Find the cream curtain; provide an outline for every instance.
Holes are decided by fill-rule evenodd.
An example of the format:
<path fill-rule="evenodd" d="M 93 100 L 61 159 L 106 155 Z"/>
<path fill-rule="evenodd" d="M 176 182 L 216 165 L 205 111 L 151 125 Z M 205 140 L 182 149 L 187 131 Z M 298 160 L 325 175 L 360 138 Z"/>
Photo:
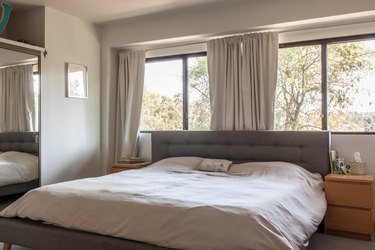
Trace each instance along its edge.
<path fill-rule="evenodd" d="M 207 52 L 210 87 L 211 113 L 211 130 L 269 130 L 273 129 L 273 118 L 274 100 L 277 76 L 278 46 L 278 34 L 274 32 L 269 32 L 265 33 L 255 33 L 212 40 L 207 43 Z"/>
<path fill-rule="evenodd" d="M 117 92 L 116 115 L 116 122 L 115 141 L 116 145 L 115 154 L 115 159 L 118 160 L 122 157 L 129 157 L 137 155 L 136 149 L 141 110 L 144 81 L 145 61 L 145 51 L 124 51 L 119 54 L 119 62 L 118 81 Z"/>
<path fill-rule="evenodd" d="M 17 66 L 4 68 L 0 69 L 0 132 L 6 132 L 34 131 L 35 127 L 35 97 L 33 81 L 33 69 L 32 65 L 26 65 L 22 66 Z"/>

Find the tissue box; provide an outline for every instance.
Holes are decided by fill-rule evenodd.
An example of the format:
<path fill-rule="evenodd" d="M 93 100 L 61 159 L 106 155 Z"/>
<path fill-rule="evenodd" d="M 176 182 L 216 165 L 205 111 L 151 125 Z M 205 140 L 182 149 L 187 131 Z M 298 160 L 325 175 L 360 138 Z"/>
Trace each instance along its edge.
<path fill-rule="evenodd" d="M 350 173 L 354 175 L 365 175 L 366 173 L 366 163 L 364 162 L 351 162 L 349 163 L 350 169 Z"/>

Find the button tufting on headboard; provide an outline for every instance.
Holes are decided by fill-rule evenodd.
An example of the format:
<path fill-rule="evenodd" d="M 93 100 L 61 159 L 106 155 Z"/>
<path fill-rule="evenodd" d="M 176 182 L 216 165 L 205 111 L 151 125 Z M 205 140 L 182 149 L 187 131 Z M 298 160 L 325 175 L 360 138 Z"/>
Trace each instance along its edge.
<path fill-rule="evenodd" d="M 9 151 L 14 151 L 25 152 L 37 155 L 39 155 L 39 133 L 37 132 L 2 132 L 4 133 L 0 133 L 0 151 L 4 152 Z"/>
<path fill-rule="evenodd" d="M 330 148 L 330 133 L 326 131 L 300 132 L 293 131 L 152 131 L 152 161 L 154 162 L 168 157 L 181 156 L 195 156 L 207 158 L 224 158 L 232 160 L 236 162 L 255 161 L 283 161 L 297 163 L 311 172 L 318 172 L 325 176 L 329 171 L 328 151 Z"/>

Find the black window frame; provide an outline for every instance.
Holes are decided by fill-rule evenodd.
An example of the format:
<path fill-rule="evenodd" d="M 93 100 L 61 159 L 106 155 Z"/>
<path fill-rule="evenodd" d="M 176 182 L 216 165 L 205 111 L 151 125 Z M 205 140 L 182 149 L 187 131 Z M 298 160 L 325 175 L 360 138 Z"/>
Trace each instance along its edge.
<path fill-rule="evenodd" d="M 309 40 L 279 44 L 279 49 L 302 46 L 317 45 L 321 46 L 321 110 L 321 130 L 327 130 L 328 128 L 328 91 L 328 49 L 328 45 L 334 43 L 359 41 L 364 40 L 375 40 L 375 33 L 368 34 L 354 35 L 329 38 Z M 197 57 L 208 56 L 206 51 L 201 52 L 189 53 L 165 56 L 146 58 L 146 63 L 151 62 L 159 62 L 180 59 L 182 60 L 183 88 L 183 130 L 189 130 L 188 125 L 189 114 L 188 109 L 188 59 L 192 57 Z M 332 134 L 341 134 L 370 135 L 375 134 L 375 131 L 364 132 L 364 131 L 357 132 L 353 131 L 331 131 Z"/>
<path fill-rule="evenodd" d="M 183 87 L 182 85 L 183 105 L 183 119 L 182 124 L 183 122 L 182 130 L 189 130 L 189 112 L 188 79 L 188 60 L 189 58 L 198 57 L 202 57 L 207 56 L 207 51 L 203 51 L 201 52 L 189 53 L 185 54 L 181 54 L 168 56 L 154 57 L 146 58 L 146 63 L 159 62 L 175 60 L 182 60 L 182 81 Z"/>
<path fill-rule="evenodd" d="M 328 48 L 327 50 L 329 44 L 344 42 L 350 42 L 368 40 L 375 40 L 375 33 L 370 33 L 372 34 L 368 34 L 345 36 L 331 38 L 321 39 L 302 41 L 287 43 L 279 43 L 279 49 L 297 47 L 302 46 L 321 45 L 321 99 L 322 100 L 321 107 L 321 123 L 322 125 L 321 130 L 328 130 L 328 94 Z M 364 131 L 357 132 L 353 131 L 331 131 L 332 134 L 343 134 L 368 135 L 375 134 L 375 131 L 364 132 Z"/>

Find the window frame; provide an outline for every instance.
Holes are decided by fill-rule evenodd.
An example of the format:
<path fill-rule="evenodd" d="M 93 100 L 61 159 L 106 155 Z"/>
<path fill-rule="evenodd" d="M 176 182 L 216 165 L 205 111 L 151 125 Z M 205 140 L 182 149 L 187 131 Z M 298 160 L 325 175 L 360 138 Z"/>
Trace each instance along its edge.
<path fill-rule="evenodd" d="M 321 130 L 328 130 L 328 57 L 328 45 L 333 43 L 358 41 L 363 40 L 375 40 L 375 33 L 371 33 L 367 34 L 353 35 L 329 38 L 309 40 L 285 43 L 279 43 L 279 49 L 302 46 L 317 45 L 321 45 L 321 116 L 321 123 L 322 125 Z M 192 57 L 198 57 L 207 56 L 207 51 L 201 51 L 203 52 L 187 53 L 174 55 L 146 58 L 146 63 L 151 62 L 159 62 L 180 59 L 182 60 L 183 88 L 183 130 L 189 130 L 188 126 L 189 112 L 188 108 L 189 104 L 188 95 L 188 59 Z M 374 135 L 375 131 L 366 132 L 362 131 L 358 132 L 352 131 L 331 131 L 332 134 L 363 135 Z"/>
<path fill-rule="evenodd" d="M 312 40 L 284 43 L 279 43 L 279 49 L 297 47 L 302 46 L 317 45 L 321 45 L 321 101 L 322 99 L 321 108 L 321 123 L 322 125 L 321 130 L 328 130 L 328 75 L 328 45 L 333 43 L 346 42 L 351 42 L 363 40 L 375 40 L 375 32 L 370 34 L 366 34 L 346 36 L 330 38 Z M 331 131 L 332 134 L 344 134 L 351 135 L 349 134 L 360 135 L 370 135 L 375 134 L 375 131 L 366 132 L 362 131 L 358 132 L 352 131 Z"/>
<path fill-rule="evenodd" d="M 202 57 L 207 56 L 207 51 L 203 51 L 201 52 L 190 53 L 184 54 L 179 54 L 175 55 L 165 56 L 146 58 L 146 63 L 159 62 L 174 60 L 182 60 L 182 84 L 183 106 L 183 111 L 182 130 L 189 130 L 189 105 L 188 86 L 189 88 L 188 81 L 189 78 L 188 73 L 188 60 L 189 58 L 198 57 Z M 146 132 L 144 131 L 150 132 L 154 130 L 147 130 L 143 131 L 142 129 L 142 132 Z"/>

